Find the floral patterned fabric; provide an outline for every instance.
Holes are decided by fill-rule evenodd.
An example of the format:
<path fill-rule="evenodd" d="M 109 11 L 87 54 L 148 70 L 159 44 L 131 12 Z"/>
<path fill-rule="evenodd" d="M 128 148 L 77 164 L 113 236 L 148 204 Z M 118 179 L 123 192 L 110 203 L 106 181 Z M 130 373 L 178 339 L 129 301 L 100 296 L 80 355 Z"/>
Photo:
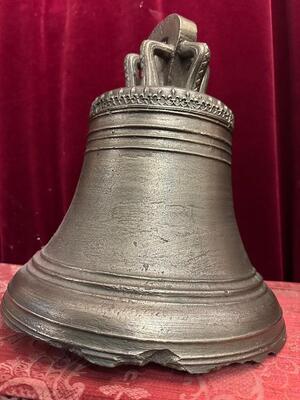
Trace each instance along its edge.
<path fill-rule="evenodd" d="M 287 328 L 288 340 L 282 351 L 276 356 L 270 356 L 261 364 L 234 365 L 205 375 L 193 375 L 153 365 L 140 368 L 129 366 L 112 369 L 95 366 L 62 349 L 57 349 L 23 334 L 13 332 L 0 320 L 0 396 L 11 396 L 43 400 L 151 400 L 291 400 L 300 400 L 300 284 L 293 283 L 269 282 L 283 308 Z M 0 264 L 0 298 L 2 297 L 8 282 L 19 267 L 14 265 Z"/>

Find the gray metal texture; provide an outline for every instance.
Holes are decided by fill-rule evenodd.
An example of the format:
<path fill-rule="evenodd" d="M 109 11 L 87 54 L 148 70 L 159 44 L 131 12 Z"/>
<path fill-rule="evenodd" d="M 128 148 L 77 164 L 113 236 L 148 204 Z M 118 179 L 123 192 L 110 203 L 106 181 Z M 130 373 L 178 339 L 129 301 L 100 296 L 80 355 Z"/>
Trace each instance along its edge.
<path fill-rule="evenodd" d="M 68 348 L 96 364 L 112 367 L 122 364 L 142 365 L 153 362 L 192 373 L 206 372 L 231 363 L 262 360 L 267 354 L 278 352 L 285 342 L 285 327 L 280 307 L 274 295 L 250 263 L 240 238 L 233 210 L 231 182 L 231 133 L 233 125 L 233 114 L 222 102 L 204 94 L 208 75 L 209 50 L 206 44 L 196 42 L 196 27 L 192 22 L 172 14 L 155 29 L 148 40 L 142 43 L 141 54 L 130 54 L 125 60 L 127 87 L 106 93 L 95 100 L 91 109 L 89 134 L 85 159 L 78 186 L 71 205 L 60 227 L 48 244 L 19 271 L 10 283 L 2 304 L 3 317 L 9 326 L 55 345 Z"/>

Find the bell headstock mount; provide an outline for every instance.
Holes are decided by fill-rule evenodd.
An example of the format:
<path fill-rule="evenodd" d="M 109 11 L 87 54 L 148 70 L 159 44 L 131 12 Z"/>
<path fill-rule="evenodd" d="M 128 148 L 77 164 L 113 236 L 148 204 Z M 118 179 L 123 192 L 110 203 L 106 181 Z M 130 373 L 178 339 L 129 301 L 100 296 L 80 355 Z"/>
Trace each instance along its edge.
<path fill-rule="evenodd" d="M 192 90 L 204 93 L 208 82 L 210 52 L 207 44 L 197 42 L 197 28 L 194 22 L 176 14 L 171 14 L 155 27 L 148 39 L 143 41 L 140 48 L 140 54 L 131 53 L 126 56 L 124 62 L 126 87 L 143 86 L 170 86 Z"/>
<path fill-rule="evenodd" d="M 90 115 L 91 119 L 96 118 L 104 113 L 117 109 L 142 108 L 160 108 L 182 110 L 211 118 L 231 131 L 234 123 L 234 117 L 232 111 L 221 101 L 210 96 L 205 93 L 208 81 L 210 52 L 206 43 L 197 42 L 197 27 L 195 23 L 177 14 L 171 14 L 156 26 L 148 38 L 141 43 L 140 54 L 130 53 L 125 57 L 124 64 L 126 87 L 108 91 L 97 97 L 92 104 Z"/>

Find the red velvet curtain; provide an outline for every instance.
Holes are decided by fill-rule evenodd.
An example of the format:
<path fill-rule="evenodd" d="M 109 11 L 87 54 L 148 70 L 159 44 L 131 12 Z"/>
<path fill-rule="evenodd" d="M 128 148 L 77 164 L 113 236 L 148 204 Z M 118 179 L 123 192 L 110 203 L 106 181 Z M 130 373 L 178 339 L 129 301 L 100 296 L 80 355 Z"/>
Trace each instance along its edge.
<path fill-rule="evenodd" d="M 267 279 L 300 280 L 300 160 L 299 116 L 300 112 L 300 3 L 296 0 L 186 0 L 118 0 L 1 0 L 0 5 L 0 218 L 1 261 L 23 263 L 39 248 L 47 242 L 59 224 L 70 203 L 80 171 L 84 152 L 90 103 L 100 93 L 123 85 L 123 59 L 126 53 L 137 51 L 140 43 L 164 16 L 176 12 L 195 21 L 199 29 L 199 39 L 208 43 L 212 53 L 210 82 L 208 92 L 224 101 L 235 112 L 236 122 L 233 143 L 233 187 L 236 213 L 242 237 L 253 264 Z"/>

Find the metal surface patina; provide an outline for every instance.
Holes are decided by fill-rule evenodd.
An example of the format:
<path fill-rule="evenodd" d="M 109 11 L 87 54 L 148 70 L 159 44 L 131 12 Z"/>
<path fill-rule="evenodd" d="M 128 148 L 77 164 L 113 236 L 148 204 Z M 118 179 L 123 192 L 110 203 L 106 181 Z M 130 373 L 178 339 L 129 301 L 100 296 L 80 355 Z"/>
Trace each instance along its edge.
<path fill-rule="evenodd" d="M 280 307 L 274 295 L 250 263 L 241 241 L 233 210 L 231 180 L 231 133 L 233 126 L 233 113 L 220 101 L 204 94 L 208 79 L 209 50 L 207 44 L 196 42 L 197 30 L 193 22 L 174 14 L 160 23 L 141 45 L 140 54 L 129 54 L 125 60 L 126 87 L 103 94 L 95 100 L 91 108 L 90 127 L 85 159 L 78 186 L 71 205 L 60 227 L 48 244 L 19 271 L 10 283 L 2 304 L 3 317 L 9 326 L 55 345 L 68 348 L 96 364 L 112 367 L 122 364 L 142 365 L 153 362 L 192 373 L 206 372 L 232 363 L 262 360 L 268 353 L 277 353 L 285 342 L 285 327 Z"/>

